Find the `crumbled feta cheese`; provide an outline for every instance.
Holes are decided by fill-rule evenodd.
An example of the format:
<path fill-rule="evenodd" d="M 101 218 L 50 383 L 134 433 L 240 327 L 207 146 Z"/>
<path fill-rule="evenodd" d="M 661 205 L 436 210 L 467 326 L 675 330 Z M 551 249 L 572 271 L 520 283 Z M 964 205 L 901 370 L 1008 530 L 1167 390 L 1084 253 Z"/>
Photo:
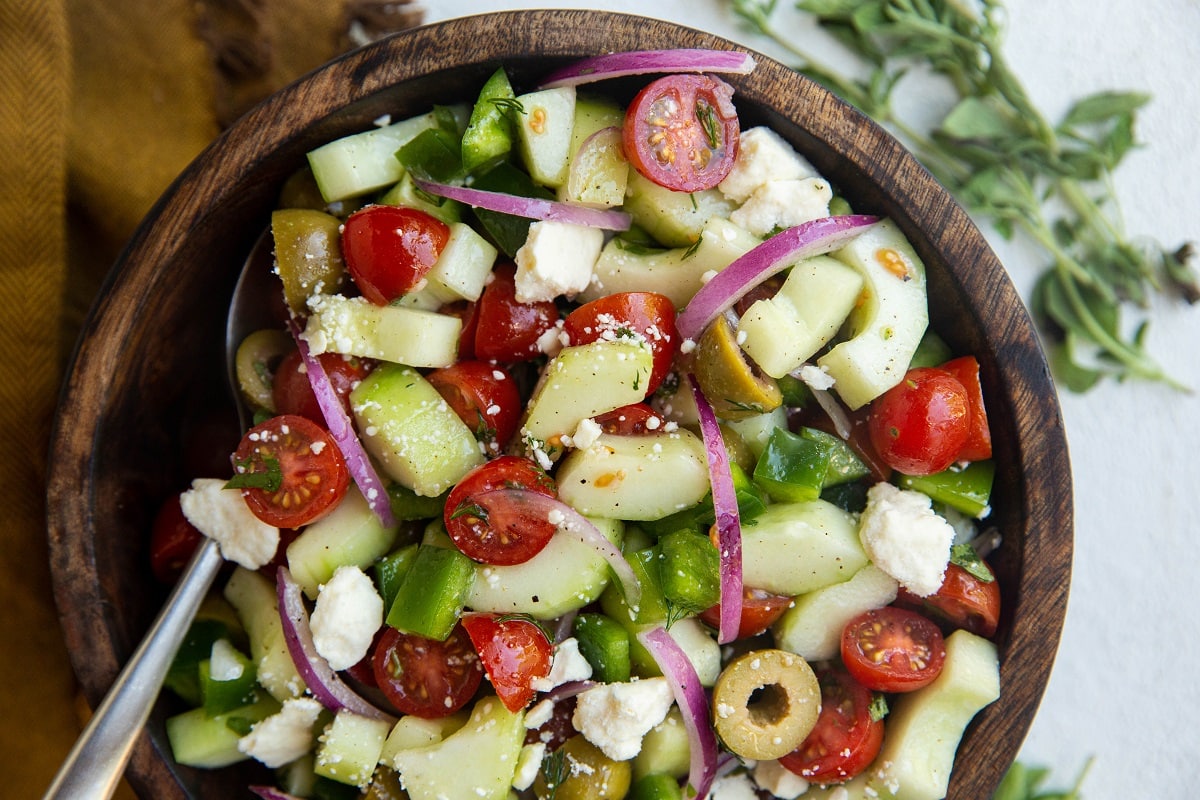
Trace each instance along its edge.
<path fill-rule="evenodd" d="M 827 366 L 817 366 L 809 364 L 804 364 L 799 369 L 796 374 L 803 383 L 815 390 L 822 391 L 831 389 L 835 384 L 835 380 L 833 376 L 829 375 Z"/>
<path fill-rule="evenodd" d="M 592 666 L 579 651 L 577 640 L 571 636 L 556 645 L 548 675 L 543 678 L 535 678 L 531 684 L 534 691 L 547 692 L 563 684 L 576 681 L 586 680 L 592 676 Z"/>
<path fill-rule="evenodd" d="M 321 585 L 310 622 L 315 648 L 334 670 L 344 670 L 359 662 L 366 654 L 383 621 L 383 602 L 370 578 L 357 566 L 347 565 L 338 568 L 328 583 Z"/>
<path fill-rule="evenodd" d="M 599 257 L 604 241 L 603 230 L 551 220 L 543 220 L 532 223 L 525 242 L 516 253 L 515 294 L 517 301 L 524 303 L 552 300 L 561 295 L 571 296 L 587 288 L 591 280 L 594 265 Z"/>
<path fill-rule="evenodd" d="M 531 787 L 539 772 L 540 767 L 547 748 L 546 743 L 536 742 L 523 746 L 519 754 L 511 785 L 516 790 L 523 791 Z"/>
<path fill-rule="evenodd" d="M 284 702 L 280 711 L 254 724 L 250 732 L 239 739 L 237 744 L 239 752 L 254 758 L 270 768 L 280 767 L 306 754 L 311 749 L 313 742 L 312 730 L 322 710 L 321 704 L 311 697 L 290 698 Z"/>
<path fill-rule="evenodd" d="M 731 773 L 714 780 L 708 796 L 710 800 L 758 800 L 758 795 L 752 782 L 745 773 Z"/>
<path fill-rule="evenodd" d="M 807 781 L 784 767 L 776 760 L 757 761 L 753 769 L 754 782 L 762 789 L 783 800 L 794 800 L 804 794 L 810 785 Z"/>
<path fill-rule="evenodd" d="M 744 202 L 761 186 L 771 180 L 796 180 L 818 176 L 817 172 L 809 162 L 795 151 L 781 136 L 768 128 L 760 126 L 743 131 L 739 138 L 738 154 L 730 172 L 718 186 L 724 196 L 739 203 Z"/>
<path fill-rule="evenodd" d="M 860 518 L 859 536 L 868 557 L 881 569 L 914 594 L 924 597 L 936 592 L 941 585 L 955 532 L 952 526 L 932 510 L 930 498 L 919 492 L 900 489 L 887 482 L 880 482 L 868 489 L 866 506 Z"/>
<path fill-rule="evenodd" d="M 214 641 L 210 653 L 210 676 L 212 680 L 220 682 L 234 681 L 242 677 L 245 668 L 243 660 L 239 653 L 227 639 L 222 638 Z"/>
<path fill-rule="evenodd" d="M 584 418 L 579 424 L 571 437 L 576 448 L 581 449 L 588 449 L 596 442 L 603 431 L 600 425 L 590 418 Z"/>
<path fill-rule="evenodd" d="M 590 742 L 612 759 L 620 761 L 631 759 L 640 752 L 643 736 L 664 720 L 673 703 L 673 694 L 665 678 L 657 677 L 622 683 L 601 684 L 578 695 L 572 722 L 575 728 Z"/>
<path fill-rule="evenodd" d="M 548 698 L 538 702 L 527 711 L 524 718 L 524 724 L 527 729 L 536 729 L 549 722 L 552 717 L 554 709 L 554 700 Z"/>
<path fill-rule="evenodd" d="M 183 514 L 201 533 L 217 542 L 224 558 L 251 570 L 256 570 L 268 563 L 275 556 L 279 542 L 280 530 L 259 520 L 248 507 L 239 489 L 224 489 L 225 481 L 219 479 L 202 478 L 193 480 L 191 488 L 181 494 L 180 501 Z"/>
<path fill-rule="evenodd" d="M 807 178 L 798 180 L 770 180 L 761 186 L 737 209 L 730 213 L 730 221 L 758 236 L 766 236 L 774 230 L 787 228 L 830 215 L 828 208 L 832 195 L 832 190 L 828 182 L 820 178 Z"/>

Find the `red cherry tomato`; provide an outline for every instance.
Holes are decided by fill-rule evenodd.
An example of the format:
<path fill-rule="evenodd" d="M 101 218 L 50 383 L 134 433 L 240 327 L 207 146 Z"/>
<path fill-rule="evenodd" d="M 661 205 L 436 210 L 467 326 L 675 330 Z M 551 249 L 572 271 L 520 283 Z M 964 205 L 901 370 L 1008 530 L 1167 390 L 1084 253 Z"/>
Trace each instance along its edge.
<path fill-rule="evenodd" d="M 281 362 L 274 376 L 273 397 L 277 415 L 293 414 L 305 417 L 324 427 L 326 422 L 311 385 L 299 351 L 291 351 Z M 366 361 L 355 357 L 328 352 L 316 357 L 326 373 L 335 392 L 341 400 L 345 411 L 350 415 L 349 393 L 359 382 L 369 374 L 370 368 Z"/>
<path fill-rule="evenodd" d="M 761 634 L 777 621 L 792 604 L 792 598 L 771 593 L 761 589 L 744 587 L 743 591 L 742 608 L 737 639 L 747 638 Z M 719 628 L 720 622 L 721 605 L 718 603 L 700 614 L 701 619 L 713 628 Z"/>
<path fill-rule="evenodd" d="M 203 538 L 203 534 L 188 521 L 182 512 L 179 494 L 173 494 L 166 499 L 160 507 L 153 522 L 150 544 L 150 559 L 152 571 L 156 579 L 163 584 L 172 584 L 177 580 Z"/>
<path fill-rule="evenodd" d="M 662 430 L 666 420 L 645 403 L 636 403 L 621 407 L 597 416 L 594 420 L 606 434 L 627 436 L 647 434 Z"/>
<path fill-rule="evenodd" d="M 844 627 L 841 642 L 842 661 L 853 677 L 868 688 L 883 692 L 907 692 L 926 686 L 941 673 L 945 657 L 944 641 L 940 630 L 931 619 L 912 611 L 891 606 L 866 612 L 856 617 Z"/>
<path fill-rule="evenodd" d="M 737 113 L 732 103 L 733 89 L 727 83 L 709 75 L 677 74 L 655 80 L 640 91 L 626 111 L 622 137 L 624 150 L 633 166 L 646 178 L 674 191 L 693 192 L 715 187 L 731 170 L 738 151 L 740 128 Z"/>
<path fill-rule="evenodd" d="M 400 712 L 430 719 L 445 717 L 464 707 L 474 695 L 482 680 L 482 671 L 478 655 L 464 629 L 459 624 L 444 642 L 398 631 L 388 626 L 375 645 L 372 663 L 376 684 L 391 704 Z"/>
<path fill-rule="evenodd" d="M 643 338 L 651 348 L 653 355 L 653 367 L 646 389 L 646 397 L 656 391 L 670 370 L 680 339 L 675 326 L 676 313 L 673 303 L 664 295 L 648 292 L 626 292 L 606 296 L 587 303 L 572 311 L 565 319 L 563 328 L 571 345 L 587 344 L 599 340 L 631 335 Z"/>
<path fill-rule="evenodd" d="M 511 374 L 501 366 L 478 361 L 460 361 L 452 366 L 432 371 L 426 376 L 429 381 L 466 425 L 474 431 L 477 439 L 486 445 L 490 453 L 499 453 L 516 432 L 522 412 L 522 403 L 519 390 Z"/>
<path fill-rule="evenodd" d="M 501 263 L 494 268 L 492 281 L 487 285 L 475 307 L 476 334 L 474 344 L 474 352 L 477 359 L 510 362 L 531 360 L 541 354 L 538 344 L 538 339 L 558 322 L 558 311 L 556 305 L 550 301 L 527 303 L 517 302 L 515 295 L 515 266 L 510 263 Z"/>
<path fill-rule="evenodd" d="M 527 561 L 543 549 L 558 528 L 543 515 L 522 507 L 519 492 L 509 492 L 499 496 L 486 494 L 497 489 L 517 489 L 556 498 L 557 490 L 553 480 L 532 460 L 517 456 L 501 456 L 477 467 L 465 475 L 448 495 L 444 511 L 444 521 L 447 533 L 461 551 L 474 560 L 495 565 L 513 565 Z"/>
<path fill-rule="evenodd" d="M 233 457 L 235 479 L 243 484 L 242 494 L 253 513 L 262 521 L 281 528 L 298 528 L 318 519 L 339 503 L 348 491 L 350 477 L 342 453 L 328 432 L 307 418 L 295 415 L 284 415 L 271 418 L 246 432 Z"/>
<path fill-rule="evenodd" d="M 386 305 L 397 298 L 419 287 L 449 241 L 450 229 L 446 224 L 425 212 L 407 207 L 370 205 L 350 215 L 344 224 L 342 236 L 342 248 L 347 269 L 365 298 L 378 305 Z"/>
<path fill-rule="evenodd" d="M 843 667 L 834 664 L 816 668 L 816 672 L 821 689 L 821 708 L 815 728 L 797 749 L 779 759 L 781 765 L 811 783 L 824 784 L 843 783 L 866 769 L 876 757 L 882 744 L 884 732 L 884 721 L 872 719 L 870 708 L 872 699 L 871 691 L 855 680 Z"/>
<path fill-rule="evenodd" d="M 897 605 L 920 612 L 951 627 L 964 629 L 986 638 L 993 637 L 999 624 L 1001 601 L 1000 585 L 996 580 L 988 581 L 980 580 L 956 564 L 950 562 L 946 569 L 942 586 L 932 595 L 922 598 L 901 587 L 896 600 Z"/>
<path fill-rule="evenodd" d="M 461 320 L 462 324 L 458 347 L 458 359 L 475 359 L 475 342 L 477 327 L 477 303 L 468 301 L 458 301 L 442 306 L 438 312 L 457 317 Z"/>
<path fill-rule="evenodd" d="M 498 697 L 510 711 L 516 713 L 525 707 L 535 694 L 532 682 L 549 674 L 552 659 L 553 647 L 543 630 L 531 620 L 484 613 L 469 613 L 462 618 L 461 623 L 479 655 L 485 672 L 494 687 Z"/>
<path fill-rule="evenodd" d="M 871 441 L 883 460 L 898 472 L 911 475 L 926 475 L 940 472 L 954 463 L 967 440 L 969 429 L 969 403 L 966 390 L 954 375 L 937 368 L 923 367 L 909 370 L 901 382 L 872 402 L 869 429 Z"/>
<path fill-rule="evenodd" d="M 992 455 L 992 443 L 986 410 L 983 397 L 978 360 L 973 356 L 963 356 L 944 363 L 939 367 L 955 376 L 964 387 L 967 393 L 969 405 L 969 420 L 967 440 L 955 460 L 971 462 L 989 459 Z"/>

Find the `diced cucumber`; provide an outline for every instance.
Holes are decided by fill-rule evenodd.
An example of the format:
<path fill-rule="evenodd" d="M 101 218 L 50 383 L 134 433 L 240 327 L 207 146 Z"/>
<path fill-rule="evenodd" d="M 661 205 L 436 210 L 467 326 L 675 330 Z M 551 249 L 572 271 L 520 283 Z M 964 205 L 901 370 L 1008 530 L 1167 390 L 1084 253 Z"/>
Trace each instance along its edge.
<path fill-rule="evenodd" d="M 236 610 L 244 625 L 249 639 L 250 655 L 254 663 L 258 681 L 270 695 L 280 702 L 303 694 L 307 686 L 296 669 L 285 641 L 275 587 L 269 580 L 257 572 L 238 567 L 234 571 L 225 586 L 224 595 Z"/>
<path fill-rule="evenodd" d="M 614 100 L 606 96 L 583 92 L 577 92 L 574 111 L 574 119 L 571 144 L 571 152 L 573 157 L 586 140 L 598 131 L 623 125 L 625 113 L 623 108 Z"/>
<path fill-rule="evenodd" d="M 829 256 L 818 256 L 794 265 L 779 290 L 773 297 L 755 301 L 741 318 L 738 327 L 739 334 L 744 334 L 743 349 L 769 376 L 779 378 L 796 369 L 834 337 L 859 298 L 863 283 L 862 277 L 851 268 Z"/>
<path fill-rule="evenodd" d="M 688 774 L 690 763 L 690 749 L 687 731 L 678 706 L 673 706 L 664 720 L 649 731 L 643 739 L 642 748 L 633 761 L 633 776 L 635 780 L 651 774 L 665 774 L 677 779 Z"/>
<path fill-rule="evenodd" d="M 770 412 L 748 416 L 738 420 L 725 422 L 731 429 L 738 433 L 756 458 L 760 458 L 774 429 L 788 429 L 787 414 L 786 406 L 780 406 Z"/>
<path fill-rule="evenodd" d="M 859 540 L 855 518 L 836 506 L 822 500 L 799 503 L 779 503 L 769 506 L 756 519 L 754 525 L 743 528 L 743 579 L 746 585 L 789 596 L 794 596 L 848 580 L 869 562 Z"/>
<path fill-rule="evenodd" d="M 427 285 L 425 289 L 440 303 L 449 303 L 458 300 L 478 300 L 489 277 L 498 253 L 497 249 L 472 228 L 461 222 L 450 223 L 450 236 L 437 261 L 427 275 Z"/>
<path fill-rule="evenodd" d="M 390 477 L 422 496 L 437 496 L 455 484 L 471 469 L 485 461 L 479 445 L 470 429 L 446 403 L 436 389 L 415 370 L 405 366 L 386 364 L 378 367 L 351 392 L 351 403 L 364 446 Z"/>
<path fill-rule="evenodd" d="M 381 189 L 397 182 L 404 173 L 404 168 L 395 156 L 396 151 L 422 131 L 437 127 L 439 123 L 436 111 L 427 113 L 385 126 L 344 137 L 319 147 L 308 153 L 308 161 L 323 198 L 329 203 Z"/>
<path fill-rule="evenodd" d="M 380 763 L 389 767 L 393 766 L 394 756 L 401 751 L 424 747 L 438 743 L 464 726 L 469 718 L 469 711 L 465 709 L 445 717 L 427 719 L 410 714 L 402 716 L 393 727 L 386 740 L 380 756 Z"/>
<path fill-rule="evenodd" d="M 386 621 L 388 625 L 401 631 L 443 641 L 448 637 L 457 623 L 466 602 L 467 594 L 475 577 L 474 562 L 455 548 L 420 546 L 404 578 L 388 611 Z"/>
<path fill-rule="evenodd" d="M 627 796 L 628 800 L 682 800 L 683 792 L 679 785 L 677 777 L 661 773 L 652 773 L 636 778 Z"/>
<path fill-rule="evenodd" d="M 678 309 L 682 309 L 703 284 L 705 274 L 720 271 L 761 242 L 756 237 L 726 219 L 714 217 L 705 224 L 699 235 L 698 244 L 666 250 L 646 250 L 629 244 L 618 236 L 605 245 L 595 265 L 592 285 L 579 296 L 585 302 L 607 295 L 629 291 L 653 291 L 667 296 Z"/>
<path fill-rule="evenodd" d="M 389 189 L 379 200 L 379 204 L 408 207 L 423 211 L 448 224 L 461 221 L 463 208 L 461 203 L 445 198 L 435 197 L 419 190 L 408 173 L 405 173 L 396 184 Z"/>
<path fill-rule="evenodd" d="M 316 774 L 344 784 L 365 787 L 371 780 L 390 729 L 389 723 L 383 720 L 364 717 L 343 709 L 338 711 L 329 727 L 320 736 L 313 769 Z"/>
<path fill-rule="evenodd" d="M 324 517 L 306 527 L 288 547 L 286 553 L 289 570 L 306 595 L 315 600 L 319 586 L 329 580 L 338 567 L 350 565 L 365 569 L 389 551 L 395 542 L 399 526 L 384 527 L 359 490 L 352 485 L 341 503 Z"/>
<path fill-rule="evenodd" d="M 558 191 L 559 200 L 601 207 L 614 207 L 623 204 L 628 182 L 629 166 L 624 154 L 621 129 L 617 127 L 608 127 L 594 133 L 581 144 L 575 152 L 570 162 L 567 180 Z"/>
<path fill-rule="evenodd" d="M 517 130 L 519 149 L 523 162 L 534 182 L 553 189 L 562 185 L 567 180 L 572 131 L 574 126 L 576 91 L 572 86 L 536 91 L 518 96 L 516 100 L 521 110 L 517 118 Z"/>
<path fill-rule="evenodd" d="M 708 466 L 703 442 L 688 430 L 681 428 L 676 431 L 636 435 L 601 434 L 590 448 L 571 450 L 564 458 L 556 476 L 561 499 L 584 514 L 629 520 L 656 520 L 695 505 L 702 500 L 709 490 Z"/>
<path fill-rule="evenodd" d="M 610 571 L 606 561 L 590 546 L 566 533 L 559 531 L 539 553 L 524 563 L 512 566 L 494 566 L 479 564 L 475 566 L 476 576 L 467 594 L 467 605 L 474 610 L 506 614 L 528 614 L 537 619 L 554 619 L 569 611 L 583 607 L 599 598 L 610 582 Z M 593 522 L 606 539 L 619 546 L 623 538 L 624 526 L 621 521 L 592 518 Z"/>
<path fill-rule="evenodd" d="M 440 742 L 429 746 L 398 751 L 391 760 L 411 800 L 443 800 L 447 798 L 477 798 L 481 800 L 507 800 L 525 734 L 523 713 L 512 713 L 494 696 L 486 696 L 478 700 L 466 725 Z"/>
<path fill-rule="evenodd" d="M 634 224 L 645 230 L 659 242 L 668 247 L 690 247 L 699 239 L 706 223 L 714 218 L 728 219 L 735 206 L 717 188 L 691 193 L 673 191 L 650 180 L 636 170 L 629 170 L 624 210 L 632 216 Z"/>
<path fill-rule="evenodd" d="M 721 670 L 721 649 L 707 627 L 696 617 L 688 617 L 675 622 L 666 630 L 685 654 L 695 669 L 701 685 L 711 687 L 715 684 Z M 631 655 L 635 673 L 642 677 L 661 676 L 661 669 L 643 645 L 635 637 L 637 632 L 650 626 L 633 626 L 634 637 L 631 637 Z"/>
<path fill-rule="evenodd" d="M 198 768 L 220 768 L 249 758 L 238 750 L 238 740 L 249 731 L 253 724 L 279 711 L 280 703 L 264 693 L 251 704 L 212 717 L 201 707 L 167 718 L 165 726 L 174 759 L 177 763 Z"/>
<path fill-rule="evenodd" d="M 834 389 L 851 409 L 857 409 L 898 383 L 904 375 L 927 327 L 928 319 L 925 266 L 893 221 L 885 220 L 875 224 L 832 255 L 857 270 L 864 279 L 862 302 L 849 314 L 847 340 L 836 345 L 816 361 L 835 379 Z"/>
<path fill-rule="evenodd" d="M 560 437 L 574 433 L 581 421 L 644 399 L 652 365 L 652 352 L 645 343 L 624 339 L 564 347 L 547 365 L 529 403 L 529 409 L 520 434 L 527 444 L 552 456 L 561 452 Z"/>
<path fill-rule="evenodd" d="M 843 628 L 851 619 L 869 610 L 880 608 L 892 602 L 897 594 L 898 582 L 872 564 L 868 564 L 847 581 L 809 592 L 799 596 L 773 627 L 776 644 L 779 648 L 800 655 L 811 662 L 838 656 Z"/>
<path fill-rule="evenodd" d="M 381 360 L 416 367 L 445 367 L 455 362 L 462 323 L 458 317 L 400 305 L 378 306 L 360 297 L 350 298 L 340 295 L 318 295 L 309 300 L 311 313 L 303 335 L 314 356 L 327 351 Z"/>
<path fill-rule="evenodd" d="M 485 82 L 472 109 L 467 128 L 463 135 L 461 149 L 462 166 L 468 173 L 485 169 L 507 155 L 513 147 L 515 133 L 511 115 L 515 95 L 505 70 L 501 67 Z"/>

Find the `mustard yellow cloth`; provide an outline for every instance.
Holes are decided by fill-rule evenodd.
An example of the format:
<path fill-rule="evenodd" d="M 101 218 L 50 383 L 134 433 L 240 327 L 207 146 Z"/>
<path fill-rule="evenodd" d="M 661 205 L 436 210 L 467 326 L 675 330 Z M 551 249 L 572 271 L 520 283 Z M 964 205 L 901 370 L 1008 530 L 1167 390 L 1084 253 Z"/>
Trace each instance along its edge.
<path fill-rule="evenodd" d="M 416 7 L 395 11 L 406 3 L 359 0 L 0 0 L 0 444 L 0 489 L 6 502 L 0 525 L 0 796 L 15 798 L 41 797 L 78 733 L 87 709 L 80 708 L 52 597 L 44 523 L 48 441 L 59 382 L 77 330 L 104 275 L 135 226 L 166 186 L 225 125 L 260 98 L 352 44 L 414 23 L 420 17 Z"/>

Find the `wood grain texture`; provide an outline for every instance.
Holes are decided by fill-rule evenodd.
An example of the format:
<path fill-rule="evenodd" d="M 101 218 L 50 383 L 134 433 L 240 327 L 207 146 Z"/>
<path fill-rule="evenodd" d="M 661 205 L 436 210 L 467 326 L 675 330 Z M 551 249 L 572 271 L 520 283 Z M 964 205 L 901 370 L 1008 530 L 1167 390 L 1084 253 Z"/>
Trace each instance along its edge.
<path fill-rule="evenodd" d="M 145 550 L 151 517 L 161 498 L 187 484 L 184 448 L 187 432 L 227 405 L 221 356 L 225 307 L 242 260 L 264 225 L 281 183 L 313 146 L 368 127 L 383 113 L 398 119 L 454 98 L 469 99 L 498 64 L 507 66 L 519 91 L 530 88 L 550 66 L 597 51 L 683 47 L 737 48 L 726 40 L 670 23 L 599 11 L 517 11 L 451 20 L 404 33 L 349 54 L 270 97 L 231 127 L 180 176 L 139 229 L 114 269 L 83 333 L 62 398 L 54 440 L 49 492 L 49 537 L 57 596 L 76 672 L 90 699 L 99 699 L 133 649 L 165 594 L 150 579 Z M 796 145 L 860 210 L 890 216 L 900 225 L 928 266 L 932 323 L 957 352 L 973 352 L 981 361 L 998 465 L 992 520 L 1005 537 L 996 559 L 1005 605 L 999 640 L 1003 696 L 973 722 L 960 748 L 949 797 L 970 800 L 988 797 L 1025 736 L 1051 670 L 1065 611 L 1071 564 L 1072 502 L 1067 446 L 1055 390 L 1029 318 L 1002 266 L 964 212 L 896 142 L 863 116 L 781 64 L 761 56 L 754 74 L 731 79 L 745 125 L 768 123 Z M 213 774 L 178 767 L 169 760 L 161 721 L 177 707 L 162 700 L 131 765 L 131 781 L 146 798 L 242 797 L 253 767 Z M 605 84 L 618 98 L 629 99 L 639 79 Z"/>

